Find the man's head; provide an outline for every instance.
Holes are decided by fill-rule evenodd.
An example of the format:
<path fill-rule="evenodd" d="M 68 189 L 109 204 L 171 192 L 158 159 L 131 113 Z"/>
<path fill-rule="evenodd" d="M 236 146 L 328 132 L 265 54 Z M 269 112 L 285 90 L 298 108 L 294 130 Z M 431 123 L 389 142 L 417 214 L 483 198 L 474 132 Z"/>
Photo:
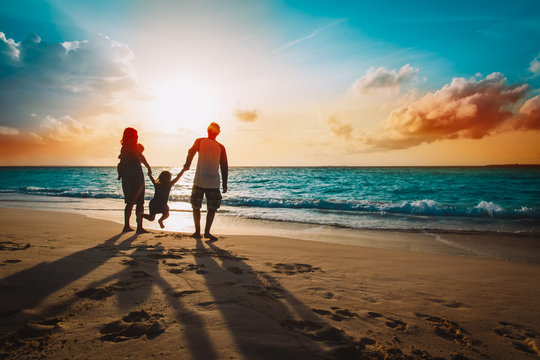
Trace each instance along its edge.
<path fill-rule="evenodd" d="M 208 137 L 213 138 L 215 139 L 220 132 L 220 127 L 217 123 L 213 122 L 207 127 Z"/>

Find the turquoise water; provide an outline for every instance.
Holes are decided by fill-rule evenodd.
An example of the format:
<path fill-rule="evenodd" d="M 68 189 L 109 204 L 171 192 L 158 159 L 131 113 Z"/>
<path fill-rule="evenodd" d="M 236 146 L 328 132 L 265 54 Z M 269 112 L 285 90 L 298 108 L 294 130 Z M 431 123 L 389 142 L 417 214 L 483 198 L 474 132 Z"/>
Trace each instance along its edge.
<path fill-rule="evenodd" d="M 540 234 L 540 167 L 450 167 L 418 168 L 414 167 L 394 168 L 266 168 L 238 167 L 230 169 L 229 192 L 224 195 L 222 212 L 230 216 L 269 220 L 318 224 L 340 227 L 366 229 L 468 231 L 489 231 L 534 234 Z M 92 199 L 103 204 L 104 210 L 121 210 L 123 206 L 121 184 L 116 178 L 116 167 L 5 167 L 0 169 L 0 201 L 14 200 L 31 205 L 33 199 L 61 201 L 65 199 L 66 203 L 75 199 Z M 188 171 L 172 190 L 169 204 L 173 210 L 189 209 L 189 198 L 193 171 Z M 152 199 L 153 187 L 147 178 L 146 200 Z M 154 168 L 154 175 L 158 175 L 162 168 Z M 166 168 L 175 174 L 180 169 Z"/>

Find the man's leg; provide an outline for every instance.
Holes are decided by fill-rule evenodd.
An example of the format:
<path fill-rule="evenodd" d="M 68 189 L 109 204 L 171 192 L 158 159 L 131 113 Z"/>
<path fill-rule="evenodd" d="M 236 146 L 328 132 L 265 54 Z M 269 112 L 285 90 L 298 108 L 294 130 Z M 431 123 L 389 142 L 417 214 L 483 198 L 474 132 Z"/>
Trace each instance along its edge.
<path fill-rule="evenodd" d="M 205 230 L 204 237 L 209 239 L 213 241 L 218 239 L 218 238 L 212 235 L 211 236 L 210 230 L 216 213 L 216 209 L 208 209 L 207 213 Z"/>
<path fill-rule="evenodd" d="M 197 187 L 198 186 L 193 186 L 190 201 L 193 211 L 193 216 L 195 231 L 192 235 L 192 237 L 197 238 L 201 238 L 200 224 L 201 214 L 200 210 L 202 205 L 202 201 L 204 193 L 201 188 Z"/>
<path fill-rule="evenodd" d="M 198 209 L 193 208 L 193 216 L 195 228 L 195 232 L 192 235 L 192 237 L 197 238 L 201 238 L 200 231 L 200 223 L 201 215 L 200 208 Z"/>

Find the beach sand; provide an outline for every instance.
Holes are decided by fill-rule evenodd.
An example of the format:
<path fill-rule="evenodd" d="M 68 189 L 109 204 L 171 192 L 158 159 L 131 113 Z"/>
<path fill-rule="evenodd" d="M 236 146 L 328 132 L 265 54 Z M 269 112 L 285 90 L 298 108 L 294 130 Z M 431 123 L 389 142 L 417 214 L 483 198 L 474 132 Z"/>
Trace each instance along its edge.
<path fill-rule="evenodd" d="M 58 359 L 467 359 L 534 359 L 540 357 L 540 265 L 532 263 L 521 263 L 473 257 L 336 244 L 256 235 L 222 236 L 214 243 L 192 239 L 185 234 L 156 231 L 138 236 L 133 233 L 119 234 L 121 224 L 73 214 L 27 210 L 0 209 L 0 358 L 15 359 L 45 358 Z M 538 246 L 534 245 L 532 258 L 538 257 Z M 453 235 L 455 243 L 460 243 L 459 235 Z"/>

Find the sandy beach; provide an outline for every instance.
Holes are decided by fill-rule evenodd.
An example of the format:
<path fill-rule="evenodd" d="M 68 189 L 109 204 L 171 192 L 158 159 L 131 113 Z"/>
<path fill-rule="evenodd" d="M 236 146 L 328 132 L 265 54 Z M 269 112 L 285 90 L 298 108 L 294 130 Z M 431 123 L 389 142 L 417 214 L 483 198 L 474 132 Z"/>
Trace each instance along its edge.
<path fill-rule="evenodd" d="M 531 248 L 530 263 L 499 261 L 486 258 L 366 247 L 256 235 L 220 236 L 217 242 L 199 241 L 181 233 L 154 231 L 148 234 L 120 233 L 121 224 L 74 214 L 27 210 L 0 209 L 0 358 L 13 359 L 49 358 L 54 359 L 471 359 L 532 359 L 540 357 L 540 327 L 538 246 Z M 460 235 L 453 235 L 458 244 Z M 496 243 L 505 245 L 504 239 Z"/>

